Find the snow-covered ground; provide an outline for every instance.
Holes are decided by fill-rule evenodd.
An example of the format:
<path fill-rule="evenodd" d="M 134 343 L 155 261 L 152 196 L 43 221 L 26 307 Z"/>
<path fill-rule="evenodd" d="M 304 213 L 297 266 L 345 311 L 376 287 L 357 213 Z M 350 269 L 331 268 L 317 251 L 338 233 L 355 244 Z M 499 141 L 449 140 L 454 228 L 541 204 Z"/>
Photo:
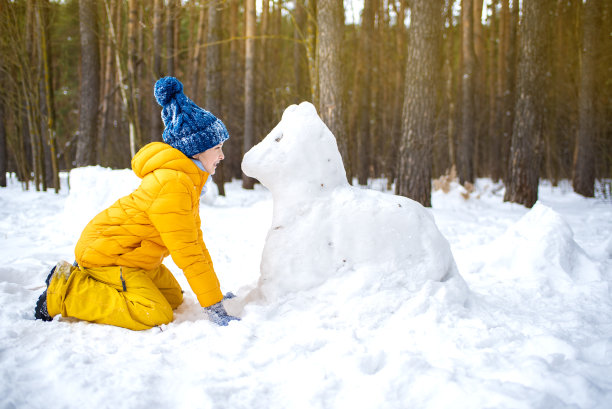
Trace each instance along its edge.
<path fill-rule="evenodd" d="M 392 309 L 387 303 L 354 317 L 329 292 L 313 289 L 286 297 L 282 303 L 248 305 L 241 312 L 242 320 L 221 328 L 208 321 L 180 271 L 169 258 L 165 261 L 187 293 L 171 324 L 141 333 L 59 317 L 50 323 L 33 320 L 33 307 L 50 267 L 61 258 L 72 261 L 74 244 L 84 223 L 96 212 L 138 183 L 129 172 L 86 167 L 71 174 L 71 194 L 65 187 L 60 194 L 26 191 L 13 179 L 0 195 L 0 408 L 456 408 L 612 408 L 612 205 L 599 199 L 585 199 L 571 192 L 569 186 L 540 185 L 540 202 L 531 210 L 503 201 L 503 187 L 479 179 L 474 193 L 464 200 L 459 186 L 453 185 L 449 193 L 434 192 L 432 213 L 439 229 L 449 242 L 460 273 L 470 288 L 465 304 L 447 304 L 424 288 Z M 272 195 L 258 184 L 253 192 L 242 190 L 238 181 L 226 185 L 227 197 L 215 197 L 215 186 L 210 186 L 207 201 L 201 208 L 204 235 L 224 291 L 232 291 L 241 299 L 257 285 L 261 255 L 272 218 Z M 360 286 L 336 276 L 333 283 L 348 305 L 359 305 Z M 371 189 L 383 191 L 384 181 L 372 181 Z M 393 289 L 385 288 L 385 296 L 394 297 Z"/>

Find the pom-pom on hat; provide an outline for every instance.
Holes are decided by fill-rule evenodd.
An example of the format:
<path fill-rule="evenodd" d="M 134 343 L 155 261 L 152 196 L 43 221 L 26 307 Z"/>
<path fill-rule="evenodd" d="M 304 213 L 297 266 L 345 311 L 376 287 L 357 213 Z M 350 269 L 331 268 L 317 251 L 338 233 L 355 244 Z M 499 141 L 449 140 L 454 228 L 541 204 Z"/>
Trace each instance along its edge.
<path fill-rule="evenodd" d="M 164 142 L 181 151 L 188 157 L 201 153 L 227 140 L 229 135 L 224 124 L 211 113 L 199 107 L 184 94 L 182 82 L 173 77 L 164 77 L 157 81 L 154 88 L 154 94 L 157 102 L 162 108 L 162 117 L 165 127 L 162 135 Z"/>

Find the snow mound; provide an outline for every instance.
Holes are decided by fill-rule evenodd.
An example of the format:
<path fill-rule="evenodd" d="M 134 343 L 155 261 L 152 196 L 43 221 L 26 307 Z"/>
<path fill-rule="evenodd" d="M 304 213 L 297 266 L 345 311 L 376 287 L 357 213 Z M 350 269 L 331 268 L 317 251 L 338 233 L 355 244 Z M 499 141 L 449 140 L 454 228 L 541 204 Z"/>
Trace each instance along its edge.
<path fill-rule="evenodd" d="M 244 173 L 257 179 L 272 192 L 273 200 L 272 225 L 268 233 L 261 260 L 261 275 L 256 289 L 249 297 L 254 300 L 273 303 L 293 294 L 318 288 L 329 295 L 349 300 L 357 294 L 359 298 L 382 293 L 391 289 L 403 300 L 421 290 L 428 283 L 439 289 L 444 286 L 453 300 L 463 302 L 467 294 L 467 288 L 457 269 L 449 244 L 439 231 L 430 212 L 418 203 L 407 198 L 353 187 L 348 184 L 342 161 L 334 136 L 321 120 L 312 104 L 306 102 L 286 108 L 280 122 L 265 139 L 245 154 L 242 164 Z"/>
<path fill-rule="evenodd" d="M 70 192 L 64 207 L 64 229 L 66 234 L 71 237 L 78 238 L 86 224 L 97 214 L 111 205 L 122 197 L 130 194 L 140 185 L 141 179 L 137 177 L 131 169 L 125 169 L 115 170 L 98 166 L 91 166 L 72 169 L 69 174 Z M 212 205 L 218 196 L 218 189 L 210 176 L 202 192 L 201 204 Z"/>
<path fill-rule="evenodd" d="M 129 194 L 139 186 L 141 180 L 129 169 L 115 170 L 98 166 L 91 166 L 72 169 L 69 175 L 70 192 L 64 205 L 64 219 L 65 233 L 77 239 L 86 225 L 98 213 L 111 205 L 121 197 Z"/>
<path fill-rule="evenodd" d="M 501 236 L 492 242 L 484 252 L 490 256 L 486 262 L 488 268 L 497 270 L 508 277 L 549 284 L 553 288 L 559 290 L 567 288 L 573 283 L 591 282 L 601 280 L 601 275 L 597 266 L 574 240 L 572 229 L 562 216 L 549 207 L 537 202 L 534 207 L 512 226 Z"/>
<path fill-rule="evenodd" d="M 598 252 L 601 256 L 601 258 L 606 259 L 612 259 L 612 234 L 610 234 L 610 236 L 605 240 L 603 242 L 600 246 Z"/>

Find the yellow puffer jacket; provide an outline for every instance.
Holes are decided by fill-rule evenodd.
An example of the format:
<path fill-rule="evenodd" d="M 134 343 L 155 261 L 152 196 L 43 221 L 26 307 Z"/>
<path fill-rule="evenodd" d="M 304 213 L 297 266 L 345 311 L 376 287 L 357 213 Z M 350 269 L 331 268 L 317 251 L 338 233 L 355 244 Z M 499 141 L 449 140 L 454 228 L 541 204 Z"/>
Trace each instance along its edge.
<path fill-rule="evenodd" d="M 182 269 L 192 289 L 203 307 L 217 303 L 223 298 L 210 256 L 203 241 L 199 213 L 199 202 L 200 194 L 208 176 L 180 151 L 163 142 L 153 142 L 142 148 L 132 159 L 132 169 L 142 181 L 139 187 L 131 194 L 120 199 L 111 206 L 94 217 L 84 230 L 75 248 L 76 260 L 80 266 L 87 268 L 110 266 L 136 267 L 145 270 L 152 270 L 158 267 L 169 253 L 178 267 Z"/>

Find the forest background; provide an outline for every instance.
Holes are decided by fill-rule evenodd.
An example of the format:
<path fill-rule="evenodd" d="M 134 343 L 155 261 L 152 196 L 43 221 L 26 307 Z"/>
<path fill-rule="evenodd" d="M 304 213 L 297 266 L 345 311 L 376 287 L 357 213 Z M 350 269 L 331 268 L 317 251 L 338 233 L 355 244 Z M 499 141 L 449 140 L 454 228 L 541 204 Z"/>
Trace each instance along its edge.
<path fill-rule="evenodd" d="M 288 105 L 306 100 L 313 102 L 338 141 L 349 179 L 365 186 L 369 178 L 386 178 L 398 193 L 430 206 L 432 179 L 456 174 L 467 189 L 477 176 L 505 182 L 505 199 L 531 207 L 537 199 L 538 180 L 572 179 L 575 192 L 593 197 L 596 185 L 609 195 L 612 172 L 612 29 L 611 3 L 601 0 L 364 0 L 356 20 L 344 18 L 351 6 L 337 0 L 187 0 L 0 0 L 0 186 L 6 186 L 7 171 L 15 173 L 25 188 L 59 189 L 58 172 L 92 164 L 124 169 L 137 149 L 162 137 L 161 111 L 152 94 L 156 79 L 169 75 L 181 79 L 188 97 L 223 120 L 232 138 L 225 147 L 226 159 L 214 178 L 222 195 L 225 181 L 241 177 L 245 188 L 253 188 L 254 181 L 244 176 L 239 168 L 243 154 L 273 128 Z"/>

